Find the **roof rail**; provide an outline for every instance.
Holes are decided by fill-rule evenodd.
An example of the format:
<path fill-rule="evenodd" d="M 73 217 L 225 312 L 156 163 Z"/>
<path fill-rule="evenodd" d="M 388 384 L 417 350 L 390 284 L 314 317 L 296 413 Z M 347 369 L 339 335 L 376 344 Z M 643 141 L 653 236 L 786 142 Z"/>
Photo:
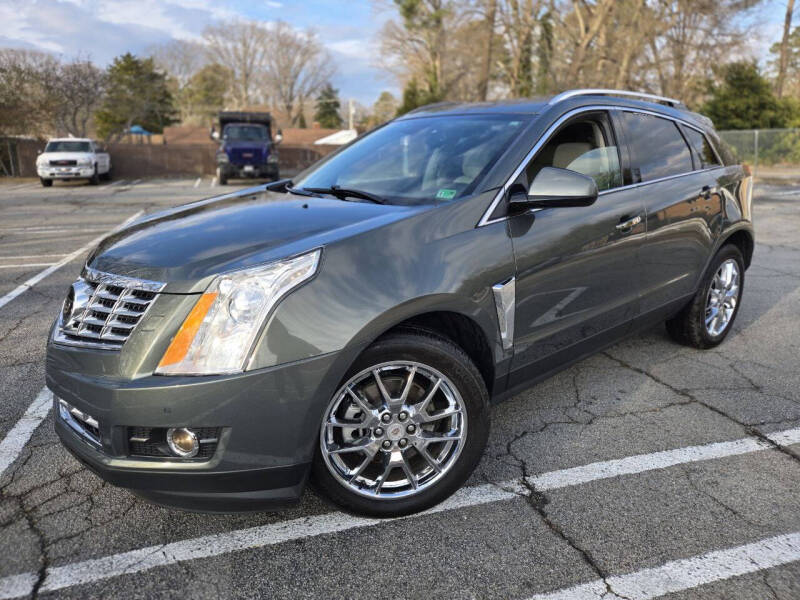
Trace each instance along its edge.
<path fill-rule="evenodd" d="M 563 92 L 555 96 L 549 100 L 548 105 L 552 105 L 567 99 L 578 96 L 595 95 L 628 96 L 666 104 L 673 107 L 681 107 L 685 105 L 679 100 L 651 94 L 624 90 L 600 89 L 575 89 Z"/>

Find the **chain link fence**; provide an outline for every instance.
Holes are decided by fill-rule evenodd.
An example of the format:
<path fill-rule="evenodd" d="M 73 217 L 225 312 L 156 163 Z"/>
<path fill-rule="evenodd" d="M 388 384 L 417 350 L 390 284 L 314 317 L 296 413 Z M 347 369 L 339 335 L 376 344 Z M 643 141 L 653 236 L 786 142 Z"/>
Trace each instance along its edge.
<path fill-rule="evenodd" d="M 719 132 L 720 138 L 731 147 L 738 160 L 750 166 L 754 175 L 764 178 L 800 178 L 800 129 L 762 129 L 760 130 L 732 130 Z"/>

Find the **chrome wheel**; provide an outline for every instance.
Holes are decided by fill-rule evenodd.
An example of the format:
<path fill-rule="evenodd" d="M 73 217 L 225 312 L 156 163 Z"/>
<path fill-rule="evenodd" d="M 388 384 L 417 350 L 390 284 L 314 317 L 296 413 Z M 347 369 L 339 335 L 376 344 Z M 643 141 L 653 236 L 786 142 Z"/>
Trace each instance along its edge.
<path fill-rule="evenodd" d="M 379 364 L 364 370 L 352 377 L 336 394 L 327 409 L 320 433 L 321 453 L 327 468 L 336 480 L 351 491 L 370 498 L 387 499 L 413 495 L 431 486 L 441 479 L 457 461 L 466 440 L 467 420 L 465 405 L 457 389 L 446 376 L 431 367 L 415 362 L 399 361 Z"/>
<path fill-rule="evenodd" d="M 738 262 L 733 259 L 727 259 L 719 267 L 712 281 L 707 294 L 705 316 L 705 326 L 708 333 L 712 336 L 717 336 L 724 332 L 731 321 L 738 302 L 740 290 L 740 274 Z"/>

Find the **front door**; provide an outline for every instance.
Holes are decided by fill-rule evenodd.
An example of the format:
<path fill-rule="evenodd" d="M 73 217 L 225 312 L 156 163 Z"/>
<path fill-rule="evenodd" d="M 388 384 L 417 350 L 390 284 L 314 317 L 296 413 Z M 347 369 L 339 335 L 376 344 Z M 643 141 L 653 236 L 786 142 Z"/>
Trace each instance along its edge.
<path fill-rule="evenodd" d="M 545 165 L 572 170 L 594 177 L 600 192 L 597 202 L 587 207 L 549 208 L 510 217 L 508 221 L 516 260 L 514 355 L 509 386 L 514 387 L 557 368 L 565 362 L 591 352 L 628 332 L 638 314 L 641 285 L 640 251 L 645 237 L 644 207 L 637 189 L 624 188 L 617 139 L 608 114 L 602 111 L 582 114 L 567 122 L 550 137 L 517 180 L 528 188 L 537 174 Z"/>

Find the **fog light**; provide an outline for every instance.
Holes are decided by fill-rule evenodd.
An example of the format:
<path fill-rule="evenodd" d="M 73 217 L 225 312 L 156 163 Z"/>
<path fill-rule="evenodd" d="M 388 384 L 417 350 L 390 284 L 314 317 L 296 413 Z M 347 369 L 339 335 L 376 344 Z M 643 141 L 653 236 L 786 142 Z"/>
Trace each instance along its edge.
<path fill-rule="evenodd" d="M 170 449 L 174 454 L 183 458 L 189 458 L 193 457 L 198 453 L 199 447 L 199 443 L 196 434 L 187 428 L 170 428 L 167 432 L 167 442 Z"/>

